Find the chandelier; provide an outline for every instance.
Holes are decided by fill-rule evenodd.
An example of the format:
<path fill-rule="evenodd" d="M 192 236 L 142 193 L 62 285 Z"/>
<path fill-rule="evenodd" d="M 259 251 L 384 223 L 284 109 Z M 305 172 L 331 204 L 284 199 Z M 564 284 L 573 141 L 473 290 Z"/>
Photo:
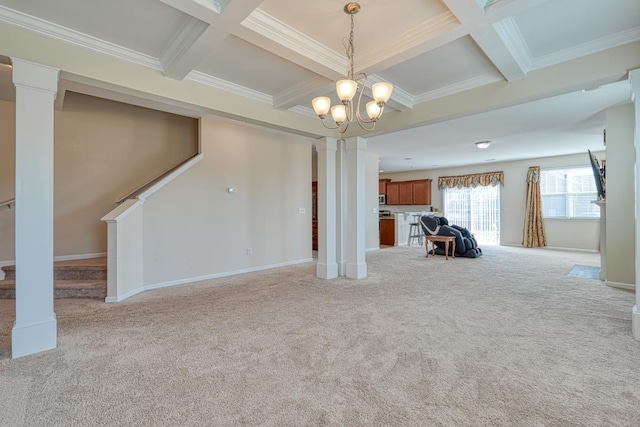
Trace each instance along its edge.
<path fill-rule="evenodd" d="M 366 85 L 367 75 L 361 72 L 354 76 L 354 15 L 360 11 L 360 4 L 353 2 L 345 4 L 344 12 L 350 15 L 351 24 L 349 38 L 343 40 L 348 62 L 347 78 L 339 79 L 336 83 L 336 91 L 341 103 L 333 106 L 329 97 L 317 97 L 312 100 L 312 105 L 315 112 L 319 117 L 326 128 L 333 129 L 338 129 L 340 133 L 345 133 L 349 125 L 355 118 L 362 129 L 369 131 L 374 129 L 376 123 L 383 113 L 385 103 L 389 100 L 394 86 L 386 82 L 378 82 L 372 85 L 372 93 L 373 101 L 368 102 L 365 107 L 368 118 L 363 118 L 361 114 L 361 101 Z M 335 126 L 325 120 L 330 110 Z M 354 116 L 354 97 L 358 94 L 357 102 Z"/>

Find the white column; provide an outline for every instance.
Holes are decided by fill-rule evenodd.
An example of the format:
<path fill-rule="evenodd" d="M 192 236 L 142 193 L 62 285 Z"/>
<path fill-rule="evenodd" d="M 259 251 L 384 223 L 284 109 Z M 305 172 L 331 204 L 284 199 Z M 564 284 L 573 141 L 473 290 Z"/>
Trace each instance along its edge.
<path fill-rule="evenodd" d="M 331 138 L 325 138 L 318 141 L 316 145 L 316 150 L 318 154 L 318 185 L 317 189 L 318 193 L 318 261 L 316 267 L 316 271 L 317 277 L 327 279 L 337 278 L 338 274 L 338 267 L 336 259 L 336 157 L 337 143 L 335 139 Z"/>
<path fill-rule="evenodd" d="M 366 157 L 367 139 L 356 137 L 346 140 L 347 163 L 347 185 L 348 199 L 347 203 L 348 215 L 346 224 L 347 240 L 347 259 L 346 276 L 350 278 L 362 279 L 367 277 L 367 265 L 365 259 L 366 244 L 365 240 L 366 224 L 366 200 L 365 196 L 366 190 L 365 180 L 366 176 Z"/>
<path fill-rule="evenodd" d="M 16 319 L 12 332 L 12 357 L 15 358 L 55 348 L 57 344 L 57 324 L 53 306 L 53 175 L 54 101 L 56 96 L 59 70 L 11 57 L 13 66 L 13 81 L 16 87 L 16 174 L 15 247 L 16 269 Z"/>
<path fill-rule="evenodd" d="M 336 170 L 337 175 L 336 180 L 337 188 L 336 192 L 337 216 L 337 254 L 338 276 L 346 276 L 347 254 L 347 230 L 348 208 L 348 176 L 347 172 L 348 168 L 347 164 L 346 141 L 341 139 L 337 141 Z"/>
<path fill-rule="evenodd" d="M 640 340 L 640 229 L 639 225 L 640 215 L 640 68 L 629 72 L 629 78 L 631 85 L 632 98 L 634 102 L 635 114 L 634 144 L 635 150 L 635 222 L 636 226 L 635 235 L 636 250 L 635 263 L 635 271 L 636 303 L 632 310 L 632 325 L 633 335 L 636 340 Z"/>

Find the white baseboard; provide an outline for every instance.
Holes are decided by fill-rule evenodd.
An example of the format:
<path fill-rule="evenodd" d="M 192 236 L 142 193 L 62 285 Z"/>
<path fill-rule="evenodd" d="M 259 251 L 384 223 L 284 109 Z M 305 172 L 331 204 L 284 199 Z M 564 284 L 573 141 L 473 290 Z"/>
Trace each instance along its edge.
<path fill-rule="evenodd" d="M 637 305 L 635 305 L 632 310 L 632 331 L 634 339 L 639 340 L 640 342 L 640 312 Z"/>
<path fill-rule="evenodd" d="M 307 258 L 309 259 L 304 259 L 270 265 L 232 271 L 187 278 L 169 281 L 146 285 L 129 292 L 121 296 L 115 297 L 107 297 L 104 301 L 108 303 L 119 302 L 144 291 L 169 287 L 192 283 L 219 278 L 254 272 L 272 269 L 282 267 L 314 262 L 314 258 Z"/>
<path fill-rule="evenodd" d="M 380 249 L 380 247 L 371 247 L 373 248 L 369 248 L 364 251 L 366 252 L 372 252 L 379 251 Z"/>
<path fill-rule="evenodd" d="M 120 302 L 126 299 L 144 291 L 145 287 L 144 286 L 135 289 L 123 295 L 115 297 L 106 297 L 104 302 L 109 303 Z"/>
<path fill-rule="evenodd" d="M 560 247 L 544 246 L 542 247 L 528 248 L 531 249 L 544 249 L 561 251 L 578 252 L 595 253 L 599 253 L 599 251 L 594 249 L 586 249 L 576 248 Z M 524 248 L 526 247 L 521 244 L 506 243 L 502 243 L 497 246 L 515 247 Z"/>
<path fill-rule="evenodd" d="M 616 282 L 605 280 L 605 285 L 615 288 L 629 290 L 634 290 L 636 289 L 635 285 L 631 284 Z"/>
<path fill-rule="evenodd" d="M 102 252 L 98 253 L 92 253 L 82 254 L 70 255 L 58 256 L 54 256 L 54 262 L 61 261 L 80 260 L 85 259 L 98 258 L 102 258 L 107 257 L 107 252 Z"/>

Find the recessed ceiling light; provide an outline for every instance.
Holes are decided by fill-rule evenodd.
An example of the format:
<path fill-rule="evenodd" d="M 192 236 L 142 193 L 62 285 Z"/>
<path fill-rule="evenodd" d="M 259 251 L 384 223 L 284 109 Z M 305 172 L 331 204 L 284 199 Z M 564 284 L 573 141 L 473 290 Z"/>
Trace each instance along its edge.
<path fill-rule="evenodd" d="M 479 141 L 475 143 L 476 147 L 480 149 L 485 149 L 489 147 L 491 143 L 491 141 Z"/>
<path fill-rule="evenodd" d="M 486 162 L 494 161 L 497 159 L 485 159 L 487 160 L 483 160 Z"/>
<path fill-rule="evenodd" d="M 410 157 L 406 157 L 405 160 L 412 160 L 412 158 Z"/>

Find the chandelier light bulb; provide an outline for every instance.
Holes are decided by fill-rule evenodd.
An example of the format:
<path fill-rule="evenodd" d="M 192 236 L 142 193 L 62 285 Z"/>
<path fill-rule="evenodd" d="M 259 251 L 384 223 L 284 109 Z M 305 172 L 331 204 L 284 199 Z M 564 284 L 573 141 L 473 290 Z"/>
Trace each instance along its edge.
<path fill-rule="evenodd" d="M 390 98 L 393 90 L 393 86 L 389 83 L 385 82 L 379 82 L 372 85 L 372 94 L 375 101 L 380 106 L 386 103 Z"/>
<path fill-rule="evenodd" d="M 331 108 L 331 114 L 334 121 L 339 125 L 346 121 L 347 117 L 347 114 L 345 105 L 339 104 L 332 107 Z"/>
<path fill-rule="evenodd" d="M 357 82 L 349 79 L 341 79 L 336 82 L 336 91 L 340 100 L 343 102 L 347 101 L 351 101 L 355 95 L 357 91 Z"/>
<path fill-rule="evenodd" d="M 326 117 L 329 112 L 331 105 L 331 101 L 329 97 L 317 97 L 312 100 L 312 105 L 314 110 L 316 114 L 322 118 Z"/>
<path fill-rule="evenodd" d="M 380 117 L 381 113 L 381 107 L 375 102 L 377 101 L 371 101 L 366 104 L 366 108 L 367 114 L 372 121 L 376 120 Z"/>

